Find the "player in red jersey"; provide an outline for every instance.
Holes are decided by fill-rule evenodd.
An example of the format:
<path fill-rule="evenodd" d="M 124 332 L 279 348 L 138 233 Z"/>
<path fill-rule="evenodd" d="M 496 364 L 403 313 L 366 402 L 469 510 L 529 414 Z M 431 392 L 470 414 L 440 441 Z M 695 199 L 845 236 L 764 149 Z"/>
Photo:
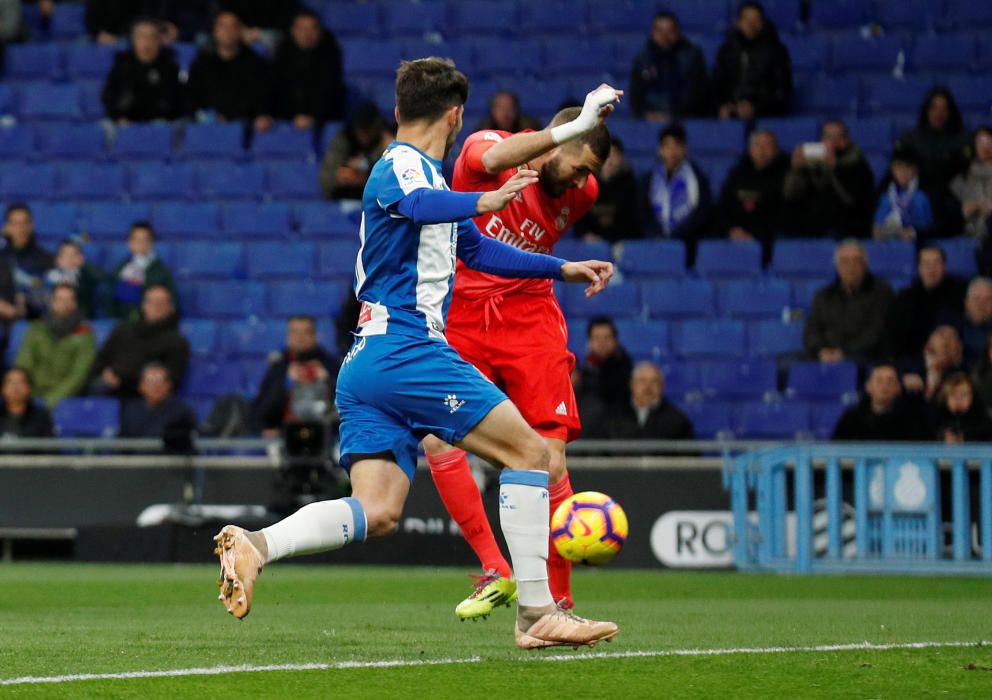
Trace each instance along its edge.
<path fill-rule="evenodd" d="M 508 394 L 530 425 L 547 440 L 550 453 L 550 513 L 573 493 L 565 463 L 565 445 L 580 436 L 581 426 L 570 376 L 576 359 L 567 348 L 567 327 L 549 280 L 512 280 L 472 270 L 459 263 L 445 333 L 451 346 Z M 516 133 L 483 130 L 468 137 L 456 162 L 452 182 L 454 191 L 485 191 L 497 189 L 522 166 L 539 171 L 539 182 L 525 189 L 503 211 L 474 218 L 483 234 L 530 252 L 549 253 L 565 231 L 587 213 L 597 199 L 599 187 L 593 174 L 607 158 L 611 143 L 604 121 L 623 92 L 604 84 L 587 95 L 584 106 L 561 110 L 545 130 Z M 462 620 L 487 616 L 495 606 L 513 601 L 517 585 L 494 537 L 464 451 L 431 437 L 423 441 L 432 475 L 443 502 L 479 558 L 484 572 L 471 596 L 457 606 L 456 613 Z M 548 566 L 550 589 L 556 601 L 571 609 L 571 565 L 549 545 Z"/>

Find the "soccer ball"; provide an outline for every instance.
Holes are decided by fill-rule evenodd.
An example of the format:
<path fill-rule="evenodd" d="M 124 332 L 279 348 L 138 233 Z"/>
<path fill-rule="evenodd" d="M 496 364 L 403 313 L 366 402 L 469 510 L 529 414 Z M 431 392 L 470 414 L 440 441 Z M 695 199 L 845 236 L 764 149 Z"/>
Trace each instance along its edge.
<path fill-rule="evenodd" d="M 626 515 L 621 506 L 603 493 L 589 491 L 576 494 L 561 503 L 551 518 L 551 538 L 554 545 L 563 558 L 575 563 L 598 565 L 606 564 L 615 557 L 622 547 L 628 535 L 628 523 Z"/>

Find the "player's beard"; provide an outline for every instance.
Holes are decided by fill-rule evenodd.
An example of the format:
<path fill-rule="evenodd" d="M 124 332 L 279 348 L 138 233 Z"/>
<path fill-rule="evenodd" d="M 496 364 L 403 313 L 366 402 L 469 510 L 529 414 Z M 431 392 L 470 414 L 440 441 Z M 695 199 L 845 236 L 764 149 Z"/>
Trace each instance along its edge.
<path fill-rule="evenodd" d="M 559 198 L 564 194 L 569 184 L 561 177 L 559 163 L 557 156 L 551 158 L 541 166 L 539 183 L 546 194 L 552 198 Z"/>

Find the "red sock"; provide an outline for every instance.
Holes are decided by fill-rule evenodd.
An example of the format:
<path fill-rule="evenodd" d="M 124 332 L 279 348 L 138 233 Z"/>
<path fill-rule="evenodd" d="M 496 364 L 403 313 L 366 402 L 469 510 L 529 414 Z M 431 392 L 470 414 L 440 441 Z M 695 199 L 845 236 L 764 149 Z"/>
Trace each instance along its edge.
<path fill-rule="evenodd" d="M 454 448 L 443 453 L 427 456 L 434 482 L 444 504 L 449 513 L 459 526 L 465 538 L 479 559 L 483 570 L 496 569 L 502 577 L 512 576 L 512 569 L 504 557 L 495 538 L 486 514 L 478 487 L 473 477 L 465 452 L 460 449 Z"/>
<path fill-rule="evenodd" d="M 568 608 L 572 606 L 571 579 L 571 563 L 560 555 L 552 542 L 549 545 L 548 567 L 549 579 L 549 585 L 553 598 L 557 602 L 565 599 Z M 562 480 L 549 486 L 550 510 L 552 516 L 560 504 L 574 494 L 568 473 Z"/>

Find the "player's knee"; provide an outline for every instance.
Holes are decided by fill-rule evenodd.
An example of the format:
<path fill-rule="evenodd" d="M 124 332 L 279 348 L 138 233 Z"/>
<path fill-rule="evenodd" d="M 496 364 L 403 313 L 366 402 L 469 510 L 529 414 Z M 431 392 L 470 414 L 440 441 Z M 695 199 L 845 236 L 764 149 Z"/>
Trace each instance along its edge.
<path fill-rule="evenodd" d="M 367 526 L 367 532 L 369 537 L 384 537 L 392 535 L 398 530 L 399 522 L 401 516 L 400 512 L 395 512 L 387 508 L 378 507 L 366 510 Z"/>
<path fill-rule="evenodd" d="M 549 481 L 553 484 L 559 482 L 565 477 L 567 473 L 565 455 L 563 451 L 552 448 L 549 451 L 549 464 L 548 468 L 549 474 Z"/>
<path fill-rule="evenodd" d="M 432 435 L 427 435 L 423 440 L 423 446 L 424 450 L 427 455 L 437 455 L 452 449 L 451 445 Z"/>
<path fill-rule="evenodd" d="M 522 469 L 547 471 L 549 468 L 550 458 L 550 452 L 546 443 L 537 433 L 533 433 L 520 445 L 521 457 L 520 463 Z"/>

